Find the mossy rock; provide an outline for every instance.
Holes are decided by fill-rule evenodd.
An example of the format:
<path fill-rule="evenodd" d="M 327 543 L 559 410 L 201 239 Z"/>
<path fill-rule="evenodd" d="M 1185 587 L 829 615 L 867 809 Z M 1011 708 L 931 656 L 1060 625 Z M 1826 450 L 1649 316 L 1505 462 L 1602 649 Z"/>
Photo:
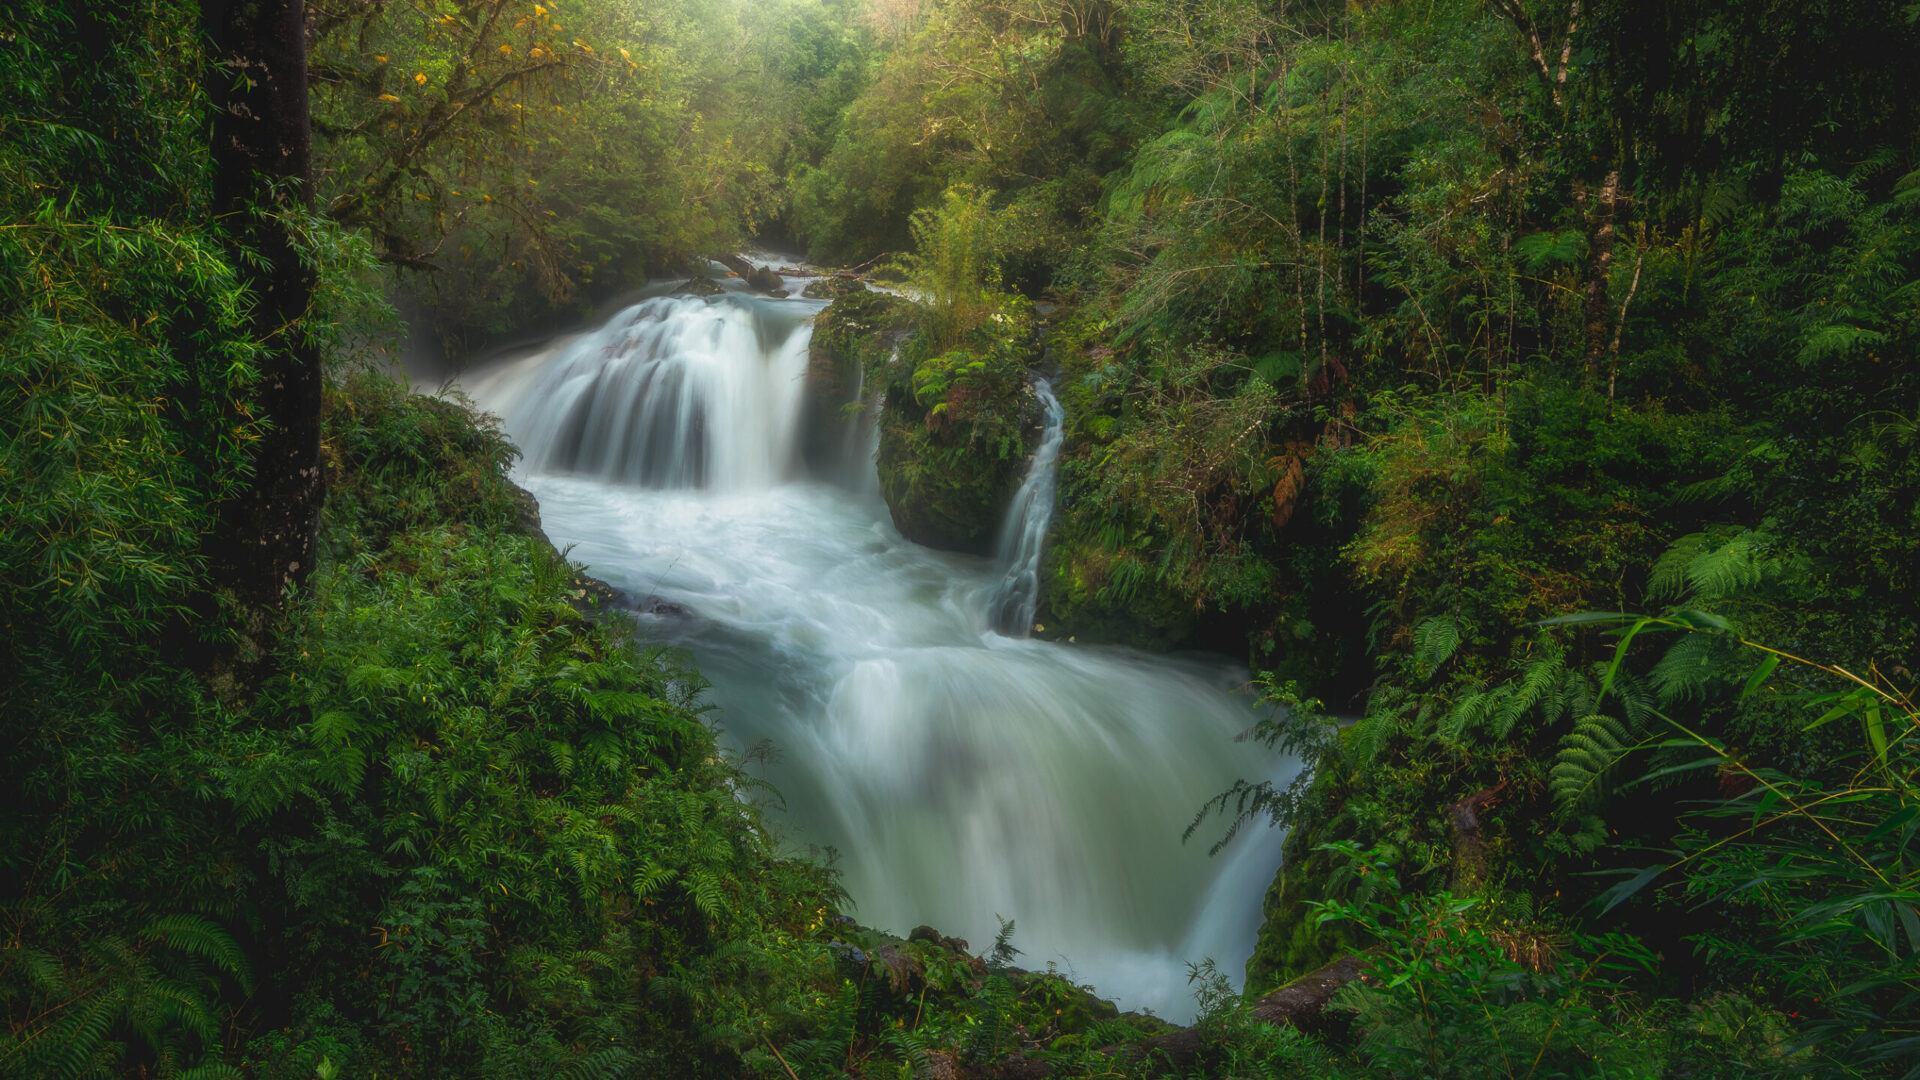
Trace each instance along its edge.
<path fill-rule="evenodd" d="M 1116 557 L 1095 545 L 1078 542 L 1069 535 L 1060 535 L 1051 543 L 1046 553 L 1036 618 L 1041 628 L 1035 635 L 1054 640 L 1071 637 L 1083 643 L 1120 644 L 1148 651 L 1162 652 L 1185 646 L 1193 636 L 1200 615 L 1190 601 L 1148 576 L 1131 587 L 1125 604 L 1107 600 L 1102 588 L 1112 577 Z M 1068 520 L 1055 532 L 1068 533 L 1072 525 Z"/>
<path fill-rule="evenodd" d="M 724 292 L 723 286 L 709 277 L 695 276 L 672 291 L 676 294 L 684 294 L 702 297 L 711 297 Z"/>
<path fill-rule="evenodd" d="M 878 462 L 881 487 L 895 525 L 906 538 L 931 547 L 979 555 L 991 554 L 1009 504 L 1023 479 L 1040 434 L 1039 409 L 1025 364 L 1026 356 L 1009 349 L 979 352 L 960 349 L 891 366 L 886 375 Z"/>
<path fill-rule="evenodd" d="M 967 334 L 962 343 L 936 352 L 908 329 L 919 321 L 920 310 L 900 298 L 863 291 L 837 298 L 814 334 L 826 361 L 845 365 L 857 358 L 861 365 L 857 375 L 841 369 L 839 379 L 861 378 L 868 398 L 880 398 L 878 471 L 881 489 L 895 525 L 907 539 L 934 548 L 983 555 L 991 553 L 1006 510 L 1023 477 L 1040 432 L 1040 414 L 1029 371 L 1039 348 L 1030 312 L 1010 304 Z"/>
<path fill-rule="evenodd" d="M 1003 516 L 1026 471 L 1023 453 L 997 451 L 979 441 L 930 428 L 927 419 L 891 407 L 883 414 L 878 462 L 882 492 L 896 527 L 907 539 L 933 548 L 982 555 L 991 555 Z"/>

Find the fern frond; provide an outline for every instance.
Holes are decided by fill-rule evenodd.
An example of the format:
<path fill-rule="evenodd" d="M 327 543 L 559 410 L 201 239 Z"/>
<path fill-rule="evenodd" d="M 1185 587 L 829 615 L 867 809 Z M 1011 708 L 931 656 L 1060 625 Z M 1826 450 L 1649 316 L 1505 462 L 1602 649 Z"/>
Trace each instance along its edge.
<path fill-rule="evenodd" d="M 697 909 L 710 920 L 719 921 L 729 912 L 724 889 L 716 876 L 706 870 L 696 870 L 687 879 L 688 891 Z"/>
<path fill-rule="evenodd" d="M 1657 560 L 1651 572 L 1648 588 L 1648 598 L 1678 600 L 1686 595 L 1689 587 L 1688 567 L 1701 553 L 1708 543 L 1707 534 L 1695 532 L 1678 538 Z"/>
<path fill-rule="evenodd" d="M 1718 669 L 1715 655 L 1717 642 L 1711 635 L 1694 633 L 1683 635 L 1670 646 L 1648 675 L 1663 704 L 1694 698 L 1704 698 L 1707 686 Z"/>
<path fill-rule="evenodd" d="M 222 1062 L 215 1061 L 200 1064 L 180 1071 L 175 1074 L 175 1080 L 243 1080 L 244 1074 L 237 1068 Z"/>
<path fill-rule="evenodd" d="M 1423 677 L 1430 677 L 1456 653 L 1462 641 L 1461 624 L 1451 616 L 1434 616 L 1421 621 L 1413 630 L 1413 656 L 1418 673 Z"/>
<path fill-rule="evenodd" d="M 1390 712 L 1378 711 L 1369 713 L 1353 724 L 1346 736 L 1345 742 L 1353 751 L 1359 763 L 1370 762 L 1378 757 L 1397 727 L 1397 717 Z"/>
<path fill-rule="evenodd" d="M 1691 595 L 1697 598 L 1720 598 L 1729 596 L 1759 584 L 1764 577 L 1761 562 L 1756 553 L 1759 539 L 1752 531 L 1745 531 L 1723 544 L 1702 550 L 1687 566 L 1686 575 Z"/>
<path fill-rule="evenodd" d="M 1558 811 L 1567 814 L 1589 805 L 1601 795 L 1606 776 L 1623 755 L 1631 740 L 1631 734 L 1622 720 L 1602 714 L 1592 714 L 1583 718 L 1572 730 L 1562 737 L 1555 763 L 1550 772 L 1550 790 Z"/>
<path fill-rule="evenodd" d="M 636 1072 L 639 1063 L 637 1058 L 626 1050 L 615 1047 L 601 1050 L 576 1060 L 565 1067 L 559 1075 L 567 1080 L 623 1080 Z"/>
<path fill-rule="evenodd" d="M 142 936 L 157 940 L 168 948 L 211 961 L 221 970 L 231 976 L 245 989 L 250 989 L 252 980 L 250 967 L 240 946 L 224 929 L 204 917 L 188 914 L 174 914 L 158 918 L 149 923 Z"/>
<path fill-rule="evenodd" d="M 1467 730 L 1481 726 L 1489 714 L 1499 708 L 1507 694 L 1506 688 L 1500 687 L 1489 691 L 1470 692 L 1461 697 L 1442 718 L 1436 732 L 1443 741 L 1459 744 Z"/>

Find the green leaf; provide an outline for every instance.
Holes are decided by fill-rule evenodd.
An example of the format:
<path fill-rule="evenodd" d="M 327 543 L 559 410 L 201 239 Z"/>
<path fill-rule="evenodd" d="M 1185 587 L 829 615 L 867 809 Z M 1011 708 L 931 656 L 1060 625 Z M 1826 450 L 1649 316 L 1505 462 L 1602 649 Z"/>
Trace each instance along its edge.
<path fill-rule="evenodd" d="M 1641 870 L 1631 878 L 1602 893 L 1596 900 L 1605 902 L 1598 914 L 1602 917 L 1619 905 L 1638 893 L 1670 867 L 1666 864 L 1655 864 Z"/>
<path fill-rule="evenodd" d="M 1901 808 L 1884 819 L 1862 839 L 1862 845 L 1870 844 L 1920 818 L 1920 806 L 1909 805 Z"/>
<path fill-rule="evenodd" d="M 1776 654 L 1768 654 L 1759 666 L 1746 682 L 1739 699 L 1744 702 L 1764 683 L 1766 679 L 1778 666 L 1781 658 Z"/>

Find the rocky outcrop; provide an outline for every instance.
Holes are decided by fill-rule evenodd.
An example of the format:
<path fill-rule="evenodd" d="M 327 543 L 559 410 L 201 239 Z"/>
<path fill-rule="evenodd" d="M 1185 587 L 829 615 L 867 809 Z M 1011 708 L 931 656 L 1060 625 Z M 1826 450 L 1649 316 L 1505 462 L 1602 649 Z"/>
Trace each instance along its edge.
<path fill-rule="evenodd" d="M 863 397 L 869 398 L 868 375 L 884 371 L 893 352 L 908 332 L 910 311 L 906 302 L 896 297 L 868 291 L 855 280 L 851 288 L 841 285 L 831 290 L 835 302 L 815 316 L 806 375 L 806 404 L 801 420 L 801 452 L 809 471 L 822 479 L 837 480 L 866 464 L 849 458 L 865 455 L 868 445 L 861 432 Z M 814 286 L 836 279 L 821 279 L 809 285 L 809 296 Z"/>

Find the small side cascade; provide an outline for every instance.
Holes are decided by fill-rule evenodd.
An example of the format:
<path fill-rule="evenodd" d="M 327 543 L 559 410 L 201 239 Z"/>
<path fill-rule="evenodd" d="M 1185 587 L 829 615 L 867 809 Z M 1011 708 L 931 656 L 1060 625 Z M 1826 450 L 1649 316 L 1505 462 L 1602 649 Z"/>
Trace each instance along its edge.
<path fill-rule="evenodd" d="M 1032 390 L 1043 407 L 1044 428 L 1028 473 L 1011 502 L 996 548 L 999 559 L 1008 568 L 990 596 L 987 609 L 989 626 L 995 631 L 1008 637 L 1029 637 L 1038 603 L 1040 563 L 1055 504 L 1057 459 L 1064 439 L 1064 410 L 1046 379 L 1035 379 Z"/>

